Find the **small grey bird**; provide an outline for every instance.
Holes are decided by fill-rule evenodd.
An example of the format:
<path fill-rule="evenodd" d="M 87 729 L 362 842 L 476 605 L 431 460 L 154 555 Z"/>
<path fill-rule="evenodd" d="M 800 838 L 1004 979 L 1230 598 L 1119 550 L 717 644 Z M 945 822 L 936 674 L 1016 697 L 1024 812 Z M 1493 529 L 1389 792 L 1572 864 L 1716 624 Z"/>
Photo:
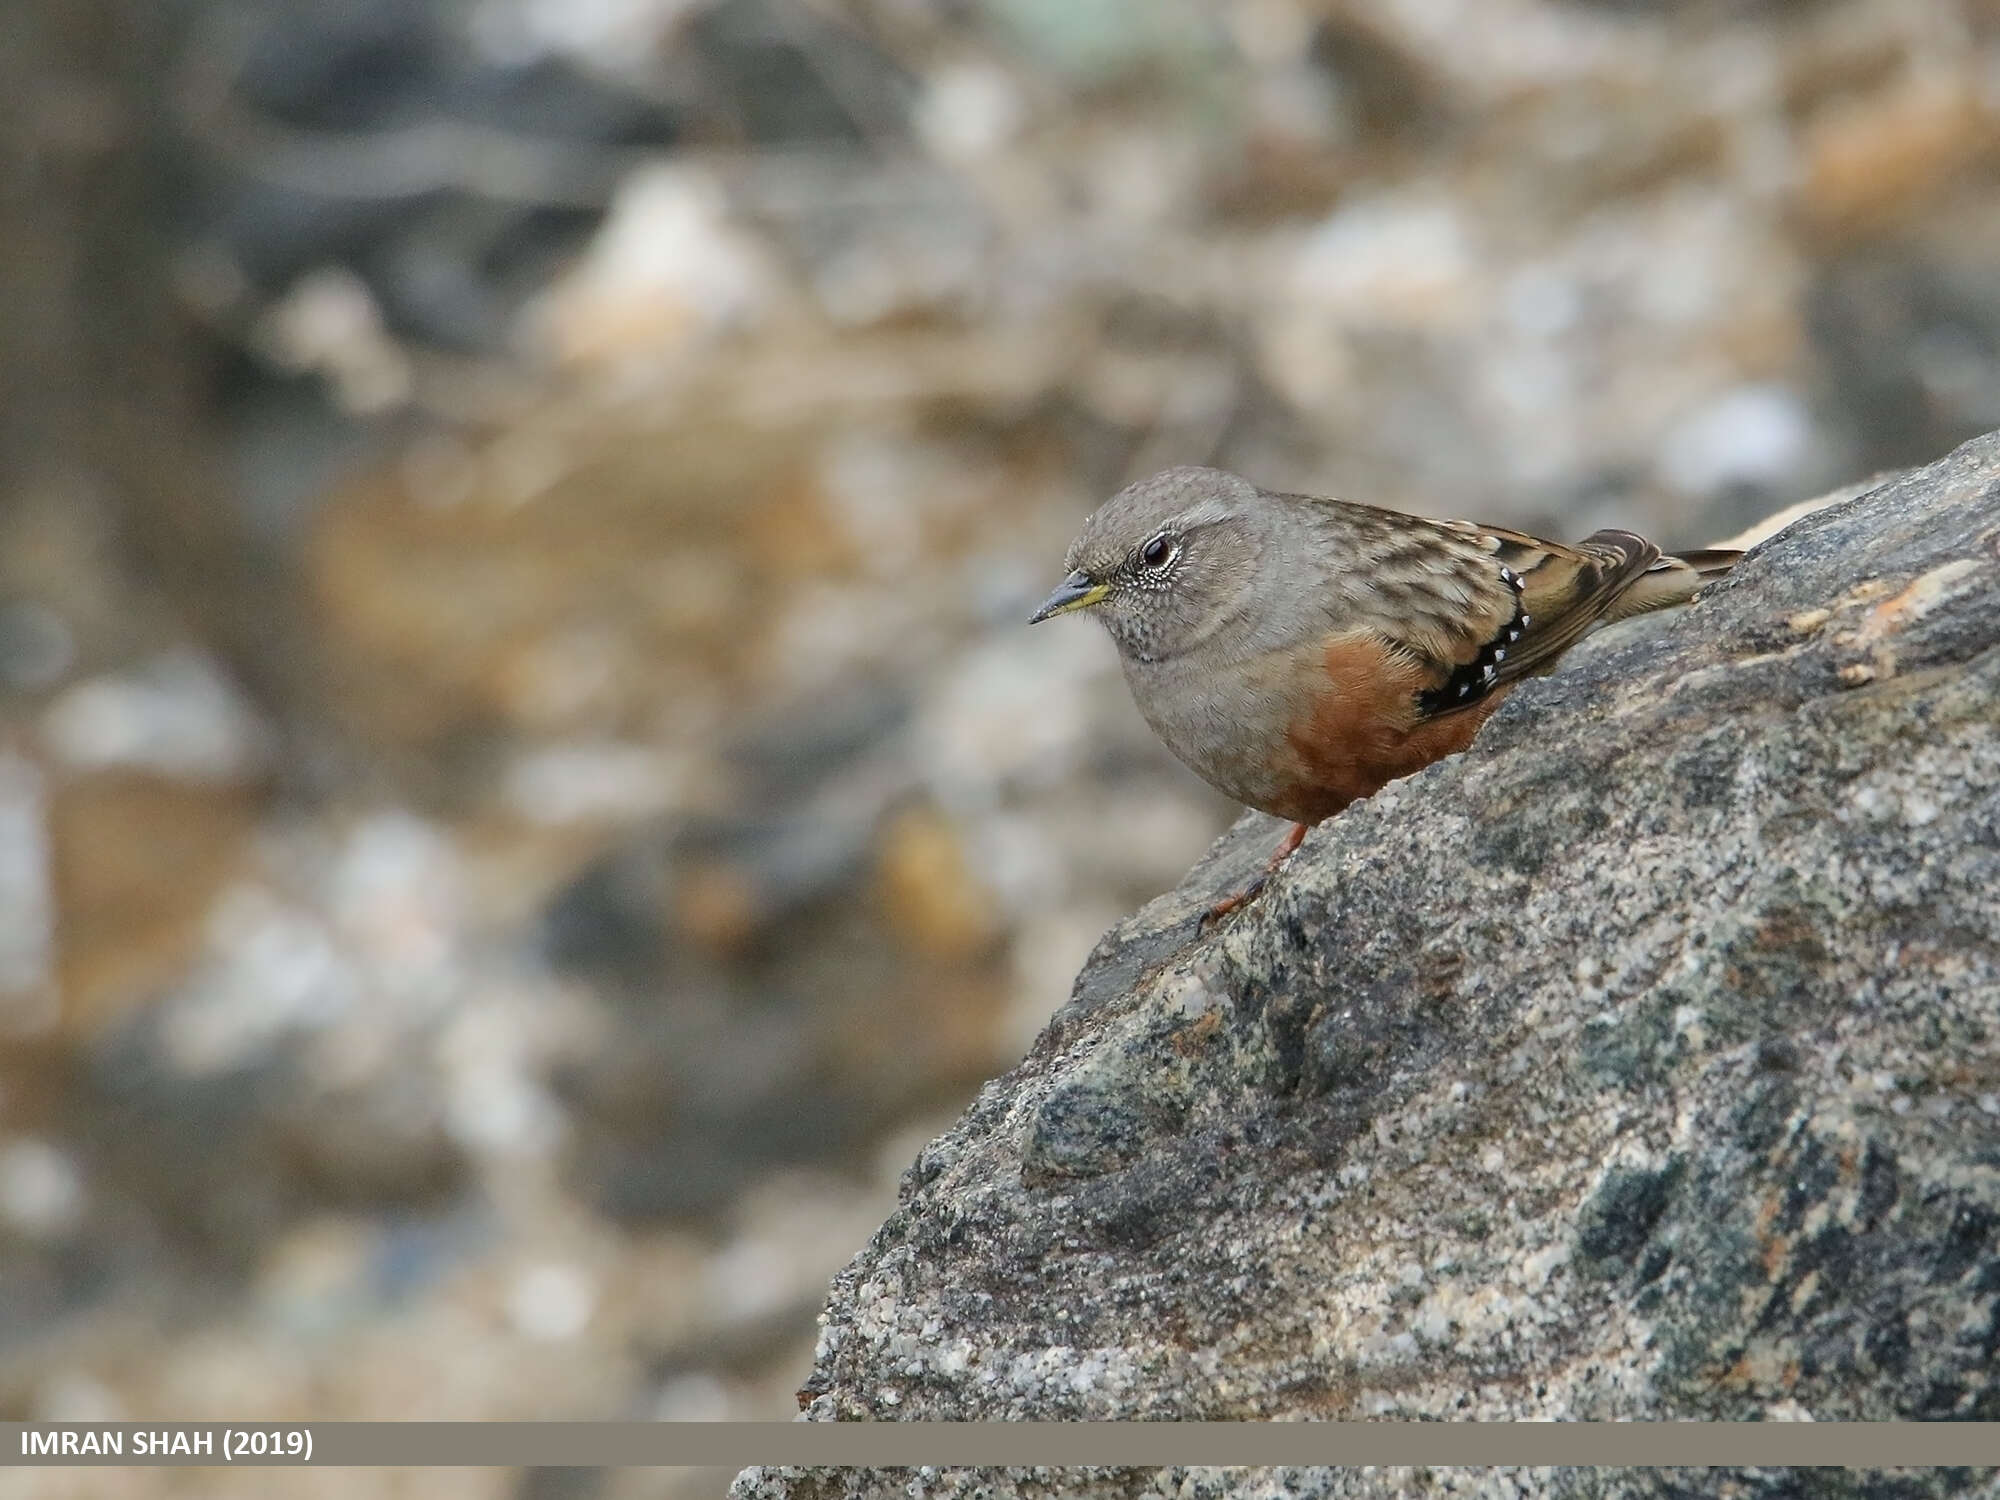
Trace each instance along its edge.
<path fill-rule="evenodd" d="M 1465 748 L 1516 682 L 1549 670 L 1569 647 L 1601 623 L 1687 602 L 1739 559 L 1734 551 L 1704 551 L 1672 556 L 1632 532 L 1605 529 L 1570 547 L 1492 525 L 1425 519 L 1341 500 L 1269 492 L 1223 471 L 1191 466 L 1167 470 L 1118 492 L 1088 518 L 1064 559 L 1069 573 L 1030 621 L 1087 608 L 1110 631 L 1140 712 L 1173 754 L 1225 795 L 1296 824 L 1270 863 L 1274 870 L 1314 824 L 1394 780 Z M 1216 908 L 1218 915 L 1254 895 L 1256 886 Z"/>

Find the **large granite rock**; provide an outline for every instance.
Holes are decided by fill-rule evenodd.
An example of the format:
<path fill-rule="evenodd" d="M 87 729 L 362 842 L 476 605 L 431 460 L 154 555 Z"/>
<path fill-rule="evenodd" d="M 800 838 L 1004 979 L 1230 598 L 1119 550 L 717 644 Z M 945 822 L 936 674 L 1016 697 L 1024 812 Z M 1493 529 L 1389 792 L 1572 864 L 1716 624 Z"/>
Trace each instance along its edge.
<path fill-rule="evenodd" d="M 1248 815 L 1182 883 L 1107 935 L 1032 1052 L 916 1161 L 897 1211 L 835 1284 L 804 1402 L 811 1419 L 2000 1419 L 2000 517 L 2000 433 L 1797 522 L 1689 611 L 1608 631 L 1508 701 L 1470 752 L 1396 784 L 1320 828 L 1257 904 L 1204 937 L 1197 914 L 1264 857 L 1278 825 Z M 908 1476 L 751 1471 L 739 1496 L 900 1493 Z M 1390 1492 L 1403 1480 L 1326 1473 L 1285 1493 Z M 1201 1493 L 1253 1493 L 1215 1474 Z M 1180 1492 L 1157 1475 L 1132 1493 Z"/>
<path fill-rule="evenodd" d="M 1040 1466 L 999 1469 L 913 1468 L 894 1470 L 749 1470 L 731 1492 L 739 1500 L 853 1500 L 878 1495 L 919 1500 L 1065 1500 L 1080 1495 L 1095 1500 L 1317 1500 L 1321 1497 L 1422 1497 L 1426 1500 L 1593 1500 L 1610 1495 L 1682 1500 L 1713 1494 L 1737 1500 L 1913 1500 L 1933 1494 L 1974 1494 L 1989 1498 L 2000 1489 L 1991 1470 L 1792 1469 L 1507 1467 L 1501 1469 L 1384 1467 L 1373 1468 L 1173 1466 L 1134 1468 Z"/>

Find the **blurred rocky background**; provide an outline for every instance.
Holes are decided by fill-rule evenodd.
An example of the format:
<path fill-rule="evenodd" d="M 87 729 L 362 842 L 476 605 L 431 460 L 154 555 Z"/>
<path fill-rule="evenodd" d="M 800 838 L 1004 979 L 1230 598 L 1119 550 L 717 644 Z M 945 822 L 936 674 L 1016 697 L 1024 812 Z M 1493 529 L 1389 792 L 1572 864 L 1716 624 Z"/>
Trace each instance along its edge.
<path fill-rule="evenodd" d="M 1164 757 L 1129 707 L 1107 643 L 1082 624 L 1023 629 L 1079 516 L 1118 484 L 1175 461 L 1219 462 L 1266 483 L 1570 533 L 1620 523 L 1693 544 L 1852 475 L 1931 457 L 2000 416 L 2000 3 L 1949 0 L 7 0 L 0 29 L 0 1408 L 17 1418 L 746 1418 L 790 1415 L 826 1284 L 889 1209 L 899 1171 L 986 1078 L 1018 1057 L 1105 926 L 1176 879 L 1232 812 Z M 721 1475 L 383 1474 L 380 1494 L 621 1497 L 720 1494 Z M 171 1471 L 10 1475 L 10 1495 L 194 1493 Z M 201 1494 L 263 1493 L 270 1475 L 202 1475 Z"/>

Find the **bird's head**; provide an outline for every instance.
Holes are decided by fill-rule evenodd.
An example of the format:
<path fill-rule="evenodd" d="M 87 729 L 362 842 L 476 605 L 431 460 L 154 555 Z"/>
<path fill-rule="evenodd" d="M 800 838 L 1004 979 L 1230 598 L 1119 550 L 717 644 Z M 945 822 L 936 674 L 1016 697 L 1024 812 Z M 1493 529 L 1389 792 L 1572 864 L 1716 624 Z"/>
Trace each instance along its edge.
<path fill-rule="evenodd" d="M 1126 656 L 1153 662 L 1179 655 L 1241 617 L 1262 550 L 1256 488 L 1241 478 L 1213 469 L 1188 466 L 1171 469 L 1133 484 L 1104 503 L 1087 520 L 1065 556 L 1067 576 L 1030 619 L 1032 624 L 1071 611 L 1090 610 L 1103 624 Z"/>

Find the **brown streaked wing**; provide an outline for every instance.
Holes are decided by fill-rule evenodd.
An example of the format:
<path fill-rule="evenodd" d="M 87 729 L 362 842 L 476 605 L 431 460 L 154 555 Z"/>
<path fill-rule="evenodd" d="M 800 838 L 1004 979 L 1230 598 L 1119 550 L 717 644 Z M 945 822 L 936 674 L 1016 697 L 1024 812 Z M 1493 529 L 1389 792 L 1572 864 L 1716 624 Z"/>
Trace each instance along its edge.
<path fill-rule="evenodd" d="M 1434 520 L 1331 497 L 1286 493 L 1270 497 L 1298 506 L 1319 518 L 1323 543 L 1350 573 L 1365 580 L 1365 590 L 1349 585 L 1347 595 L 1350 608 L 1357 594 L 1365 594 L 1364 614 L 1369 626 L 1386 643 L 1432 672 L 1440 681 L 1477 656 L 1482 646 L 1510 624 L 1516 600 L 1492 561 L 1496 541 L 1469 523 Z"/>
<path fill-rule="evenodd" d="M 1473 707 L 1498 688 L 1550 669 L 1562 654 L 1604 617 L 1619 597 L 1660 555 L 1657 547 L 1632 532 L 1604 530 L 1571 547 L 1505 528 L 1464 523 L 1454 529 L 1474 538 L 1499 567 L 1508 568 L 1519 580 L 1520 621 L 1509 620 L 1470 657 L 1424 705 L 1431 716 L 1442 717 Z M 1519 637 L 1509 640 L 1506 633 L 1517 628 Z"/>
<path fill-rule="evenodd" d="M 1521 603 L 1530 620 L 1496 674 L 1496 685 L 1528 676 L 1546 668 L 1605 615 L 1619 595 L 1661 555 L 1657 546 L 1633 532 L 1605 529 L 1570 547 L 1497 527 L 1479 528 L 1497 541 L 1496 556 L 1522 579 Z"/>
<path fill-rule="evenodd" d="M 1619 596 L 1661 556 L 1657 546 L 1632 532 L 1605 529 L 1574 545 L 1556 543 L 1505 527 L 1460 521 L 1429 520 L 1330 498 L 1297 495 L 1282 497 L 1320 510 L 1341 529 L 1358 562 L 1367 568 L 1380 611 L 1378 628 L 1393 646 L 1431 667 L 1439 683 L 1424 711 L 1435 718 L 1476 706 L 1493 690 L 1550 668 L 1562 654 L 1605 616 Z M 1516 625 L 1517 601 L 1527 619 L 1516 639 L 1507 638 Z M 1519 592 L 1504 581 L 1503 567 L 1520 579 Z M 1461 698 L 1455 689 L 1469 679 L 1473 689 Z M 1496 646 L 1505 654 L 1493 663 Z"/>

